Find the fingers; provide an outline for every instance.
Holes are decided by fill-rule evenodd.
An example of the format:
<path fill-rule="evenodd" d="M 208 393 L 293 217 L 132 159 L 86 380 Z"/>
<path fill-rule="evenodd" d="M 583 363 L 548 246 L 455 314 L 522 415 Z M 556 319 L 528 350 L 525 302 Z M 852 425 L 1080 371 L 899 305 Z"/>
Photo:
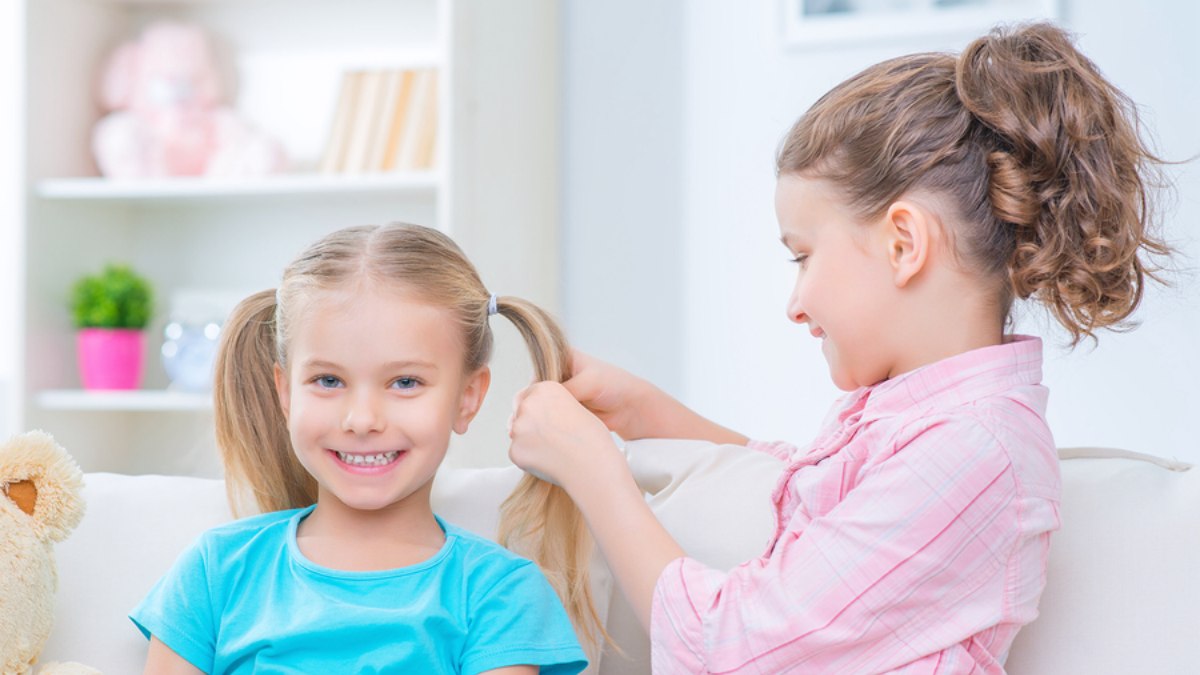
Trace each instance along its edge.
<path fill-rule="evenodd" d="M 533 383 L 519 391 L 514 397 L 511 414 L 507 424 L 507 431 L 510 438 L 514 438 L 514 429 L 520 422 L 527 407 L 527 402 L 536 399 L 551 401 L 557 390 L 565 389 L 560 383 L 547 381 Z"/>
<path fill-rule="evenodd" d="M 510 438 L 513 438 L 513 434 L 514 424 L 519 414 L 523 402 L 529 395 L 530 391 L 534 385 L 530 385 L 517 392 L 514 396 L 512 404 L 512 410 L 507 422 L 507 433 Z"/>
<path fill-rule="evenodd" d="M 572 373 L 578 373 L 582 370 L 586 369 L 589 364 L 593 359 L 586 353 L 576 348 L 570 348 L 570 363 Z"/>

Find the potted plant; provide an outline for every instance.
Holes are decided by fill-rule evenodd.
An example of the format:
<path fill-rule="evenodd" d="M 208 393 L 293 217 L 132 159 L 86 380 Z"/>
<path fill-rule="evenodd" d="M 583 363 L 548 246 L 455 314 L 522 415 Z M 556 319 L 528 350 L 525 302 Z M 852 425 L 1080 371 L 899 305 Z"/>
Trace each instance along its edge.
<path fill-rule="evenodd" d="M 126 265 L 109 264 L 98 274 L 84 276 L 75 283 L 72 290 L 71 309 L 77 332 L 77 353 L 82 383 L 85 389 L 136 389 L 140 385 L 145 351 L 145 329 L 151 315 L 153 295 L 149 282 Z"/>

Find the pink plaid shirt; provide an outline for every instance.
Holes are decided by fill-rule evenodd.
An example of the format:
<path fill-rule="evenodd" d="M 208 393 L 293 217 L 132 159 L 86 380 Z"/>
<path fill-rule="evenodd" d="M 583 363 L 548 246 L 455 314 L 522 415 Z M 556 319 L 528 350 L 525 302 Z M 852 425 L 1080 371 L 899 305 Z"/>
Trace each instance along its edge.
<path fill-rule="evenodd" d="M 657 583 L 652 606 L 651 632 L 653 672 L 661 674 L 726 673 L 899 673 L 914 674 L 1003 673 L 1003 663 L 1019 627 L 1033 620 L 1044 583 L 1050 532 L 1058 528 L 1060 483 L 1055 445 L 1044 419 L 1047 391 L 1041 384 L 1041 341 L 1018 336 L 1005 344 L 964 353 L 844 396 L 834 407 L 814 443 L 803 453 L 785 444 L 751 444 L 789 463 L 772 495 L 777 525 L 763 555 L 725 573 L 685 557 L 668 564 Z"/>

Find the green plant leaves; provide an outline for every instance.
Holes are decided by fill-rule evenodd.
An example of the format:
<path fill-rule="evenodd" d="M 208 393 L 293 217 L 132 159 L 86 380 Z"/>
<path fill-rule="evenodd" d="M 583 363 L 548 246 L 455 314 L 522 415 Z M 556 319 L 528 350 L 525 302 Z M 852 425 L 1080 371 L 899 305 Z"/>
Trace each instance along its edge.
<path fill-rule="evenodd" d="M 149 321 L 153 303 L 153 294 L 149 282 L 135 272 L 127 265 L 109 264 L 100 274 L 81 277 L 72 288 L 71 308 L 76 328 L 122 328 L 143 329 Z"/>

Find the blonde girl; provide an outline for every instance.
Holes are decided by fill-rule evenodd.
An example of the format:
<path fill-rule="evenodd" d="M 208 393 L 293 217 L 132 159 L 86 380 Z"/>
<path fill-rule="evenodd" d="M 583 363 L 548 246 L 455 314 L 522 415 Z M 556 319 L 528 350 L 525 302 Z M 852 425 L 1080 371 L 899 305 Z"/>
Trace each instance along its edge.
<path fill-rule="evenodd" d="M 238 306 L 222 331 L 215 392 L 217 432 L 231 498 L 250 495 L 261 514 L 207 531 L 130 616 L 151 642 L 146 671 L 157 673 L 336 672 L 505 674 L 578 673 L 587 663 L 560 599 L 535 564 L 438 518 L 430 508 L 430 486 L 453 433 L 465 434 L 488 389 L 492 336 L 488 317 L 498 313 L 511 319 L 528 342 L 540 377 L 566 378 L 566 345 L 547 313 L 519 298 L 490 296 L 468 259 L 448 237 L 427 227 L 395 225 L 342 229 L 313 244 L 286 268 L 279 288 L 252 295 Z M 582 627 L 595 628 L 585 578 L 568 565 L 588 553 L 577 511 L 561 509 L 562 492 L 531 478 L 514 494 L 506 522 L 510 540 L 530 545 L 552 573 Z M 552 546 L 536 549 L 542 533 L 551 534 Z M 547 511 L 566 511 L 548 522 Z"/>
<path fill-rule="evenodd" d="M 654 673 L 1000 673 L 1017 630 L 1036 616 L 1051 532 L 1057 528 L 1060 486 L 1054 442 L 1046 423 L 1040 340 L 1010 333 L 1010 311 L 1016 298 L 1041 302 L 1078 343 L 1106 327 L 1124 328 L 1167 246 L 1150 230 L 1150 193 L 1156 161 L 1139 138 L 1134 106 L 1051 24 L 996 31 L 974 41 L 960 54 L 920 53 L 875 64 L 822 96 L 793 126 L 778 152 L 776 206 L 781 240 L 799 270 L 786 313 L 818 341 L 834 382 L 844 392 L 810 446 L 758 443 L 695 414 L 647 382 L 580 354 L 566 384 L 537 383 L 520 394 L 511 427 L 513 461 L 562 485 L 578 504 L 628 599 L 649 631 Z M 726 573 L 692 560 L 652 516 L 609 434 L 610 428 L 624 438 L 679 437 L 749 445 L 787 462 L 771 498 L 778 526 L 762 554 Z"/>

